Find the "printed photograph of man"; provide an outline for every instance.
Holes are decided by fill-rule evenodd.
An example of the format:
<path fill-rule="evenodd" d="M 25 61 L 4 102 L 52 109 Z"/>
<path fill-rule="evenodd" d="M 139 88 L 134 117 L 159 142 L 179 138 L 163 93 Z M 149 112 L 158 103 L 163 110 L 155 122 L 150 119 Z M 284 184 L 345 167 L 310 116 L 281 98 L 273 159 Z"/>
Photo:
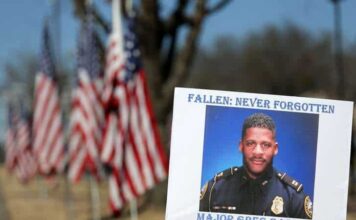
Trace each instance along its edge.
<path fill-rule="evenodd" d="M 290 176 L 284 172 L 280 172 L 273 162 L 279 151 L 279 145 L 276 136 L 277 129 L 274 119 L 267 114 L 258 112 L 248 116 L 244 121 L 241 130 L 241 138 L 238 144 L 238 149 L 242 155 L 242 166 L 234 166 L 218 173 L 203 186 L 201 190 L 199 211 L 212 212 L 232 213 L 267 216 L 275 216 L 308 219 L 312 219 L 312 197 L 304 193 L 302 183 Z"/>

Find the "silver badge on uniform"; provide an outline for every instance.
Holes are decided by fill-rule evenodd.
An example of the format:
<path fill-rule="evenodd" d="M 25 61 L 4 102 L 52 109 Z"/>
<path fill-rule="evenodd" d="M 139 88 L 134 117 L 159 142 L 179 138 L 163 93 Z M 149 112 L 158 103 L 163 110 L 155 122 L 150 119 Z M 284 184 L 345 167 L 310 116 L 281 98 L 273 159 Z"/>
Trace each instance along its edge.
<path fill-rule="evenodd" d="M 273 201 L 271 208 L 271 211 L 276 215 L 278 215 L 282 213 L 283 212 L 283 208 L 284 204 L 283 199 L 282 197 L 276 196 Z"/>

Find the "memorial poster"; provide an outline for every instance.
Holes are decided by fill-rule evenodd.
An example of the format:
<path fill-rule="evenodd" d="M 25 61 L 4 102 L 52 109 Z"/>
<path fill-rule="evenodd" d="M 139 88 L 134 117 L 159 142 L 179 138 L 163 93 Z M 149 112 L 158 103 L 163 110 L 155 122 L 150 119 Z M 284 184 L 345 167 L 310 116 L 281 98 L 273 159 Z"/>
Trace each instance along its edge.
<path fill-rule="evenodd" d="M 344 101 L 298 97 L 183 88 L 176 88 L 174 99 L 167 206 L 166 220 L 266 220 L 309 219 L 319 220 L 330 219 L 346 219 L 346 215 L 353 103 Z"/>

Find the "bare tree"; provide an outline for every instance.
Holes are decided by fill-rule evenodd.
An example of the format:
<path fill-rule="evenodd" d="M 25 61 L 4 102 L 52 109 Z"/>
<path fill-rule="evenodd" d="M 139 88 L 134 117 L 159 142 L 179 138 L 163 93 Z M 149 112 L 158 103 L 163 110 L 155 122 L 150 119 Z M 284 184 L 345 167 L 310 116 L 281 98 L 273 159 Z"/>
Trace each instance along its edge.
<path fill-rule="evenodd" d="M 141 0 L 137 6 L 137 18 L 138 22 L 137 29 L 142 53 L 152 98 L 154 103 L 154 110 L 160 124 L 165 124 L 168 116 L 171 111 L 173 96 L 173 91 L 175 86 L 183 86 L 191 72 L 192 65 L 197 51 L 200 36 L 204 21 L 212 14 L 218 11 L 232 1 L 230 0 L 219 0 L 209 4 L 207 0 L 176 0 L 174 7 L 168 16 L 164 17 L 160 14 L 161 5 L 159 0 Z M 100 13 L 98 9 L 93 6 L 93 13 L 98 25 L 106 32 L 110 30 L 108 23 Z M 75 13 L 79 18 L 83 19 L 86 12 L 85 0 L 73 0 L 75 8 Z M 187 31 L 184 42 L 180 48 L 178 45 L 178 37 L 183 27 Z M 127 0 L 122 0 L 122 4 L 126 4 Z"/>

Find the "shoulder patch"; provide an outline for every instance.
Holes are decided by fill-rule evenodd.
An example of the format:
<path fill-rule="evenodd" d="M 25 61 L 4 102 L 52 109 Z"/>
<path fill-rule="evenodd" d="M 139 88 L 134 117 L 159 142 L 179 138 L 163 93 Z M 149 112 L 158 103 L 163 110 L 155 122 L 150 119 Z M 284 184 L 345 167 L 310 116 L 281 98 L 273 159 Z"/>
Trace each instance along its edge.
<path fill-rule="evenodd" d="M 208 183 L 209 182 L 205 183 L 201 190 L 200 196 L 200 200 L 202 200 L 203 199 L 206 192 L 207 192 L 208 187 Z"/>
<path fill-rule="evenodd" d="M 309 196 L 306 196 L 304 200 L 304 208 L 305 212 L 310 219 L 312 219 L 312 212 L 313 214 L 312 204 L 311 200 Z"/>
<path fill-rule="evenodd" d="M 280 180 L 290 186 L 298 192 L 302 191 L 303 187 L 303 185 L 297 181 L 288 176 L 286 173 L 283 173 L 277 172 L 277 175 Z"/>
<path fill-rule="evenodd" d="M 214 177 L 214 181 L 217 181 L 223 178 L 225 178 L 229 176 L 231 176 L 238 172 L 239 170 L 239 168 L 237 167 L 232 167 L 230 168 L 229 168 L 221 172 L 217 173 Z"/>

